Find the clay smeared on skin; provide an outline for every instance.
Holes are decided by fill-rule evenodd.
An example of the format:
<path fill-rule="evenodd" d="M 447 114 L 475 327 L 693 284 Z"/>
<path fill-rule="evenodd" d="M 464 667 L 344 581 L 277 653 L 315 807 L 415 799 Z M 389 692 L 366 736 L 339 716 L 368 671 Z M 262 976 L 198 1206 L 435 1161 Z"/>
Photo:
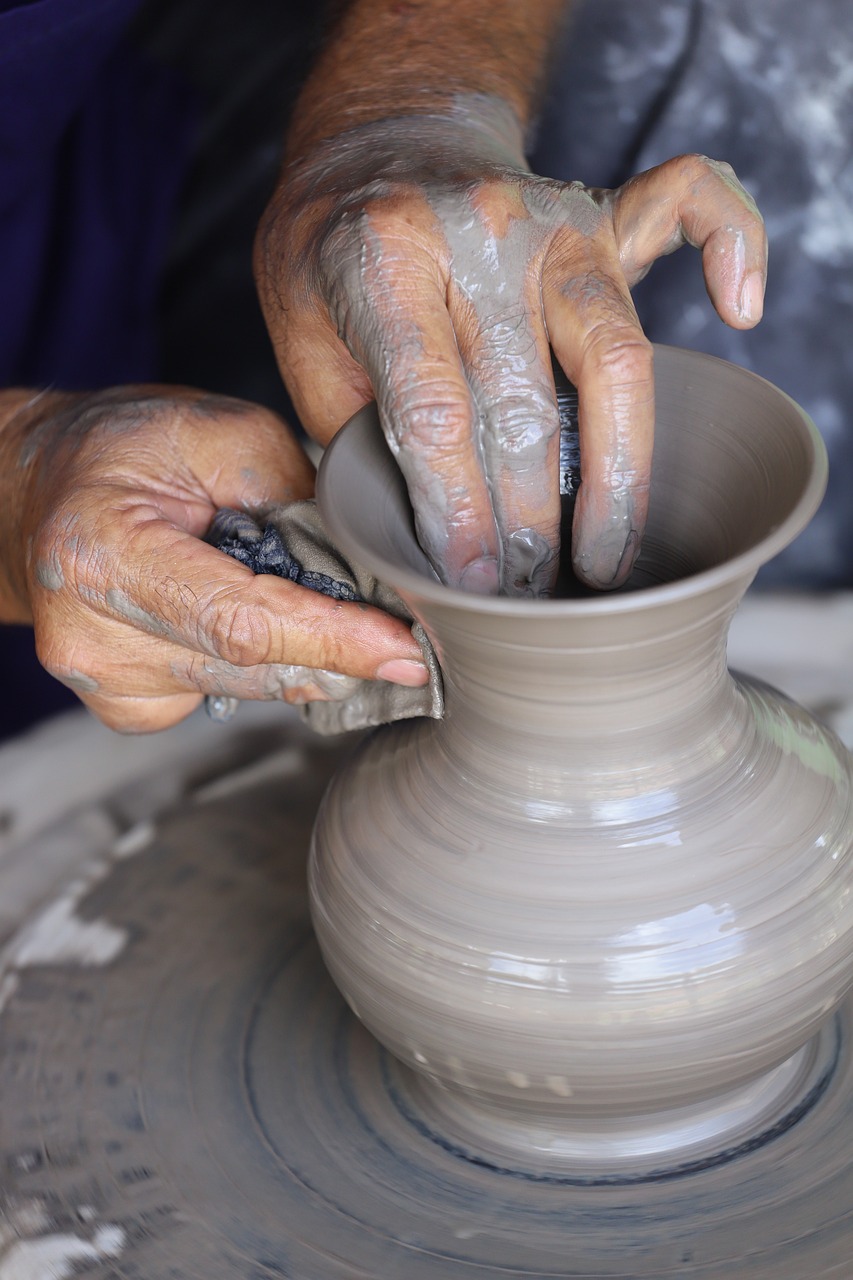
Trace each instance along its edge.
<path fill-rule="evenodd" d="M 544 262 L 555 236 L 569 231 L 581 238 L 594 238 L 612 221 L 604 194 L 530 174 L 524 161 L 517 122 L 505 104 L 477 95 L 460 95 L 444 115 L 378 121 L 337 138 L 323 154 L 325 189 L 345 195 L 345 204 L 332 206 L 318 262 L 312 267 L 339 337 L 370 377 L 388 442 L 407 480 L 420 543 L 444 580 L 481 593 L 548 595 L 555 582 L 559 555 L 558 418 L 540 290 Z M 456 338 L 451 356 L 431 349 L 408 292 L 398 286 L 399 263 L 426 231 L 433 237 L 432 253 L 446 279 L 448 313 Z M 604 479 L 612 509 L 589 524 L 576 566 L 598 586 L 611 585 L 626 565 L 626 550 L 638 546 L 641 511 Z M 565 297 L 573 296 L 580 311 L 615 289 L 591 268 L 565 282 Z M 454 358 L 459 351 L 468 392 L 460 392 L 455 374 L 443 387 L 440 360 Z M 393 216 L 413 199 L 428 206 L 432 221 L 416 215 L 407 227 Z M 493 526 L 484 523 L 479 547 L 472 534 L 472 511 L 492 510 Z M 460 454 L 455 468 L 446 451 L 452 448 L 473 453 L 473 465 Z M 460 415 L 471 418 L 467 435 L 460 439 Z M 306 182 L 316 165 L 301 169 L 297 181 Z M 480 493 L 472 489 L 471 464 L 476 468 Z M 435 381 L 435 390 L 425 386 L 423 367 Z M 627 477 L 631 469 L 628 457 L 617 469 Z M 377 177 L 375 148 L 385 155 Z"/>
<path fill-rule="evenodd" d="M 369 215 L 363 213 L 346 221 L 327 244 L 323 264 L 324 285 L 331 316 L 341 339 L 366 368 L 375 389 L 387 439 L 408 481 L 421 542 L 434 564 L 445 571 L 451 557 L 452 522 L 447 518 L 452 502 L 439 477 L 420 464 L 420 446 L 406 428 L 422 394 L 415 378 L 401 378 L 398 370 L 404 356 L 416 362 L 424 353 L 424 336 L 414 315 L 391 311 L 383 294 L 383 247 L 380 237 L 372 230 Z M 441 433 L 441 406 L 432 411 L 435 433 Z"/>
<path fill-rule="evenodd" d="M 552 582 L 556 566 L 556 551 L 536 530 L 515 530 L 509 537 L 505 546 L 505 575 L 511 586 L 510 594 L 526 594 L 541 595 L 547 592 Z"/>
<path fill-rule="evenodd" d="M 172 628 L 162 619 L 134 603 L 125 592 L 118 588 L 108 588 L 105 593 L 104 598 L 106 605 L 126 621 L 155 635 L 173 639 L 174 635 Z"/>
<path fill-rule="evenodd" d="M 638 474 L 638 458 L 645 456 L 639 436 L 639 408 L 649 411 L 650 422 L 654 420 L 654 389 L 649 368 L 648 401 L 639 399 L 641 383 L 635 378 L 621 386 L 618 379 L 611 388 L 606 404 L 609 438 L 605 447 L 590 459 L 581 457 L 581 471 L 588 481 L 579 485 L 573 531 L 572 563 L 576 576 L 584 583 L 602 589 L 620 585 L 627 578 L 640 547 L 648 503 L 648 481 Z M 606 316 L 614 332 L 625 333 L 634 317 L 632 307 L 609 279 L 586 270 L 566 281 L 559 290 L 588 331 L 594 332 L 595 322 Z M 581 394 L 580 411 L 582 427 L 587 407 Z"/>
<path fill-rule="evenodd" d="M 498 226 L 492 222 L 476 187 L 461 192 L 440 192 L 428 196 L 446 235 L 452 263 L 451 307 L 457 312 L 457 330 L 474 331 L 468 350 L 467 374 L 477 411 L 476 441 L 500 535 L 500 588 L 504 594 L 546 594 L 551 588 L 556 572 L 559 532 L 556 454 L 559 424 L 544 328 L 538 336 L 533 323 L 539 295 L 531 298 L 530 266 L 547 240 L 553 212 L 555 184 L 549 184 L 547 220 L 538 199 L 528 201 L 527 187 L 519 187 L 519 208 Z M 529 528 L 516 528 L 513 503 L 540 518 L 550 536 Z"/>
<path fill-rule="evenodd" d="M 497 561 L 488 541 L 469 563 L 454 563 L 454 511 L 467 509 L 465 489 L 455 490 L 423 464 L 423 443 L 409 425 L 418 394 L 399 373 L 406 356 L 423 357 L 424 338 L 416 321 L 384 295 L 383 238 L 365 208 L 343 215 L 324 244 L 323 284 L 337 333 L 370 374 L 388 439 L 408 482 L 421 543 L 443 576 L 478 590 L 500 589 L 507 594 L 545 594 L 556 575 L 559 529 L 556 452 L 559 427 L 544 324 L 538 334 L 531 320 L 541 305 L 530 265 L 542 256 L 555 228 L 571 221 L 582 234 L 591 234 L 600 226 L 602 214 L 586 191 L 529 175 L 518 150 L 504 140 L 519 132 L 507 129 L 507 107 L 479 99 L 457 102 L 450 118 L 411 120 L 378 126 L 384 143 L 394 142 L 400 156 L 415 157 L 418 173 L 435 168 L 435 179 L 420 182 L 421 193 L 435 216 L 435 225 L 446 246 L 450 309 L 457 331 L 471 335 L 459 343 L 470 393 L 471 433 L 499 534 Z M 508 206 L 497 225 L 489 213 L 489 181 L 516 187 L 516 209 Z M 437 404 L 432 425 L 436 439 L 441 435 L 441 404 Z M 519 528 L 515 506 L 527 516 Z M 530 528 L 530 515 L 540 520 L 540 529 Z M 408 176 L 401 157 L 399 177 Z M 458 404 L 448 410 L 458 418 Z"/>
<path fill-rule="evenodd" d="M 606 522 L 597 522 L 597 536 L 592 543 L 582 543 L 574 555 L 573 562 L 576 573 L 585 582 L 596 583 L 605 587 L 616 581 L 625 570 L 630 568 L 639 550 L 640 534 L 638 530 L 634 496 L 628 489 L 612 494 Z"/>
<path fill-rule="evenodd" d="M 388 650 L 397 655 L 396 626 L 380 619 L 352 639 L 353 618 L 340 618 L 341 645 L 325 644 L 327 633 L 337 640 L 339 619 L 313 613 L 300 629 L 300 600 L 294 600 L 293 648 L 263 585 L 247 592 L 246 572 L 202 544 L 217 486 L 245 511 L 264 510 L 271 500 L 312 493 L 314 470 L 284 423 L 266 408 L 185 388 L 153 386 L 120 387 L 93 395 L 56 392 L 25 400 L 22 392 L 4 393 L 21 418 L 3 434 L 9 473 L 23 460 L 29 469 L 13 485 L 23 496 L 9 518 L 17 545 L 10 558 L 20 582 L 1 574 L 0 593 L 7 620 L 33 624 L 38 657 L 47 672 L 77 690 L 103 722 L 118 730 L 147 732 L 179 722 L 199 705 L 199 689 L 170 675 L 171 660 L 196 661 L 217 652 L 245 665 L 293 658 L 308 662 L 325 646 L 324 661 L 371 671 Z M 290 700 L 345 697 L 339 676 L 311 673 L 307 667 L 276 672 L 268 694 Z M 365 632 L 367 650 L 375 639 L 377 656 L 363 660 L 357 646 Z M 401 652 L 408 654 L 414 641 L 399 627 Z M 265 696 L 246 683 L 247 697 Z"/>
<path fill-rule="evenodd" d="M 584 484 L 576 507 L 574 565 L 589 586 L 619 587 L 628 575 L 644 525 L 652 435 L 651 352 L 628 293 L 656 258 L 688 242 L 702 244 L 707 287 L 722 319 L 736 327 L 750 327 L 761 316 L 765 241 L 759 215 L 729 166 L 697 155 L 677 157 L 610 192 L 538 177 L 526 167 L 520 122 L 506 101 L 481 93 L 448 95 L 419 114 L 377 117 L 316 139 L 316 147 L 293 159 L 259 235 L 256 263 L 270 325 L 284 369 L 293 353 L 297 387 L 307 350 L 299 325 L 315 326 L 318 340 L 327 340 L 316 304 L 323 301 L 348 356 L 329 343 L 349 400 L 374 392 L 387 440 L 407 481 L 421 545 L 444 582 L 473 591 L 547 595 L 556 579 L 561 517 L 558 490 L 559 422 L 550 367 L 550 347 L 580 391 Z M 318 438 L 334 435 L 334 404 L 318 399 Z M 281 249 L 282 215 L 296 247 L 285 262 Z M 310 420 L 312 392 L 299 388 Z"/>
<path fill-rule="evenodd" d="M 430 197 L 448 240 L 454 269 L 454 283 L 472 312 L 476 328 L 474 365 L 467 371 L 479 412 L 478 444 L 502 537 L 501 589 L 508 594 L 547 594 L 554 583 L 559 549 L 559 516 L 554 455 L 559 429 L 546 337 L 538 341 L 532 325 L 540 303 L 538 291 L 531 297 L 531 263 L 542 257 L 556 228 L 569 226 L 579 235 L 590 237 L 600 231 L 604 215 L 595 198 L 579 182 L 567 185 L 532 176 L 519 186 L 520 209 L 499 228 L 489 224 L 476 190 Z M 639 542 L 630 492 L 615 493 L 609 525 L 598 537 L 590 555 L 576 562 L 583 574 L 588 566 L 606 566 L 589 579 L 605 586 L 618 575 L 628 545 L 636 549 Z M 515 529 L 504 508 L 506 496 L 520 493 L 527 511 L 539 514 L 545 527 L 551 526 L 550 538 L 531 528 Z M 566 285 L 566 292 L 602 291 L 605 287 L 594 275 Z M 494 482 L 503 473 L 503 486 Z"/>
<path fill-rule="evenodd" d="M 171 675 L 183 684 L 213 697 L 230 697 L 285 701 L 296 704 L 317 700 L 343 700 L 351 696 L 360 683 L 358 678 L 327 670 L 292 664 L 271 664 L 262 666 L 242 667 L 222 659 L 209 658 L 202 663 L 172 662 Z"/>
<path fill-rule="evenodd" d="M 47 590 L 53 592 L 60 591 L 65 585 L 65 580 L 59 560 L 54 557 L 48 560 L 38 561 L 35 570 L 35 575 L 39 584 Z"/>
<path fill-rule="evenodd" d="M 625 580 L 640 549 L 641 532 L 645 525 L 648 497 L 648 486 L 641 486 L 631 462 L 632 449 L 631 424 L 629 419 L 623 423 L 611 454 L 599 459 L 600 481 L 598 490 L 592 490 L 581 483 L 576 508 L 582 518 L 575 520 L 572 562 L 576 574 L 584 582 L 604 588 Z M 614 419 L 619 420 L 619 406 L 614 409 Z"/>
<path fill-rule="evenodd" d="M 163 404 L 159 398 L 150 396 L 133 397 L 133 388 L 114 388 L 86 396 L 72 396 L 65 408 L 58 408 L 29 432 L 20 452 L 19 464 L 23 469 L 30 465 L 47 439 L 60 438 L 72 443 L 82 440 L 95 428 L 115 433 L 137 429 L 153 421 L 163 413 Z"/>
<path fill-rule="evenodd" d="M 70 668 L 67 672 L 61 673 L 57 677 L 61 682 L 79 693 L 97 693 L 101 687 L 97 680 L 74 668 Z"/>
<path fill-rule="evenodd" d="M 259 410 L 256 404 L 230 396 L 219 394 L 208 393 L 191 400 L 187 403 L 180 401 L 175 407 L 180 407 L 198 417 L 215 420 L 223 417 L 246 416 L 256 415 Z"/>
<path fill-rule="evenodd" d="M 35 538 L 30 535 L 27 545 L 27 562 L 38 584 L 47 591 L 55 593 L 65 588 L 67 584 L 66 572 L 73 579 L 82 555 L 81 537 L 74 531 L 78 526 L 80 518 L 78 513 L 61 516 L 52 522 L 49 537 L 40 539 L 37 553 Z"/>

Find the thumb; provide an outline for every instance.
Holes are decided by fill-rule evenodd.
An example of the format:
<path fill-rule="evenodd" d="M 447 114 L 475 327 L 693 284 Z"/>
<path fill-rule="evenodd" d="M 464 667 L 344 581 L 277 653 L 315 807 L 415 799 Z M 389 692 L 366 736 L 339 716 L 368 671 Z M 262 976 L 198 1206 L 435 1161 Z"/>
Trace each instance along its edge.
<path fill-rule="evenodd" d="M 767 240 L 763 220 L 752 198 L 738 180 L 730 165 L 697 155 L 680 156 L 633 178 L 612 195 L 612 215 L 622 267 L 631 286 L 643 277 L 656 258 L 671 253 L 686 242 L 702 249 L 704 275 L 708 293 L 720 317 L 733 328 L 748 329 L 761 319 L 767 268 Z"/>

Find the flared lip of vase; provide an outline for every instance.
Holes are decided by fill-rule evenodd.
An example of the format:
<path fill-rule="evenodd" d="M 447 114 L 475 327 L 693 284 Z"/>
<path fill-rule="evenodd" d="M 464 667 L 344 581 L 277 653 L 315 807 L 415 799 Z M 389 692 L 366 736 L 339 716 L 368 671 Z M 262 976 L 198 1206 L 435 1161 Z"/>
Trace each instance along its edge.
<path fill-rule="evenodd" d="M 577 617 L 593 615 L 622 614 L 686 600 L 719 587 L 751 577 L 785 547 L 805 528 L 822 503 L 828 477 L 828 460 L 824 442 L 814 422 L 796 401 L 774 384 L 752 372 L 718 357 L 656 343 L 654 351 L 714 362 L 738 370 L 738 374 L 770 389 L 770 393 L 793 408 L 810 448 L 810 472 L 801 494 L 787 516 L 752 546 L 718 565 L 670 582 L 626 592 L 615 591 L 578 599 L 479 595 L 445 585 L 435 576 L 429 577 L 363 546 L 351 528 L 338 515 L 333 493 L 335 469 L 348 450 L 348 428 L 366 413 L 372 413 L 379 429 L 375 403 L 367 404 L 343 425 L 324 452 L 317 476 L 316 498 L 325 523 L 343 552 L 405 597 L 478 613 L 523 616 Z"/>

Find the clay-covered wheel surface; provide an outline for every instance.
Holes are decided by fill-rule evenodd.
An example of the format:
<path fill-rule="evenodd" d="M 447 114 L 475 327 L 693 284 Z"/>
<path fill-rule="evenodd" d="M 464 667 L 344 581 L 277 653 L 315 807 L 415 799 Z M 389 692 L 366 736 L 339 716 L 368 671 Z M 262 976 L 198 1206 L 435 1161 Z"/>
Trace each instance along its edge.
<path fill-rule="evenodd" d="M 674 1278 L 725 1277 L 784 1280 L 849 1275 L 853 1238 L 853 1008 L 841 1013 L 839 1060 L 827 1087 L 797 1122 L 732 1159 L 682 1175 L 669 1171 L 629 1184 L 595 1185 L 492 1167 L 423 1124 L 407 1102 L 398 1069 L 355 1020 L 325 974 L 308 920 L 304 870 L 315 806 L 341 752 L 307 745 L 251 782 L 213 787 L 158 821 L 148 840 L 133 842 L 65 913 L 91 952 L 60 949 L 54 962 L 22 963 L 8 978 L 2 1015 L 0 1180 L 5 1221 L 16 1233 L 0 1265 L 17 1266 L 16 1276 L 80 1273 L 103 1278 L 245 1280 L 284 1276 L 299 1280 L 542 1280 L 546 1277 Z M 50 901 L 38 908 L 42 932 Z"/>

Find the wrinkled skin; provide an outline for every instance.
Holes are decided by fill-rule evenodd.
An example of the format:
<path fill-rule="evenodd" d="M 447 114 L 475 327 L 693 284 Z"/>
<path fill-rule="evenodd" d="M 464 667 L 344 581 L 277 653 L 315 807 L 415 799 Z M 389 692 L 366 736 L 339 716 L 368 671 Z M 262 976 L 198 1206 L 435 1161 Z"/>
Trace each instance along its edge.
<path fill-rule="evenodd" d="M 326 142 L 305 160 L 293 159 L 262 221 L 256 244 L 256 279 L 280 367 L 305 428 L 322 444 L 366 401 L 376 398 L 386 437 L 407 480 L 421 543 L 446 583 L 480 593 L 547 594 L 554 582 L 559 554 L 558 428 L 549 346 L 579 391 L 583 481 L 575 513 L 572 555 L 575 572 L 592 587 L 614 587 L 626 580 L 638 550 L 647 510 L 654 416 L 652 350 L 638 322 L 629 291 L 659 257 L 687 243 L 700 247 L 708 293 L 722 320 L 736 328 L 749 328 L 762 317 L 767 241 L 758 211 L 729 166 L 698 156 L 680 156 L 608 192 L 530 175 L 508 112 L 477 112 L 378 121 Z"/>
<path fill-rule="evenodd" d="M 85 396 L 48 393 L 18 407 L 0 436 L 7 475 L 15 470 L 14 517 L 4 531 L 3 617 L 33 622 L 39 658 L 50 673 L 72 688 L 103 722 L 124 732 L 165 729 L 191 713 L 205 694 L 293 702 L 348 696 L 354 677 L 384 677 L 412 685 L 426 683 L 427 673 L 407 624 L 364 605 L 337 602 L 287 581 L 253 573 L 200 540 L 220 505 L 259 512 L 272 503 L 312 496 L 314 468 L 278 417 L 251 404 L 181 388 L 126 387 Z"/>

